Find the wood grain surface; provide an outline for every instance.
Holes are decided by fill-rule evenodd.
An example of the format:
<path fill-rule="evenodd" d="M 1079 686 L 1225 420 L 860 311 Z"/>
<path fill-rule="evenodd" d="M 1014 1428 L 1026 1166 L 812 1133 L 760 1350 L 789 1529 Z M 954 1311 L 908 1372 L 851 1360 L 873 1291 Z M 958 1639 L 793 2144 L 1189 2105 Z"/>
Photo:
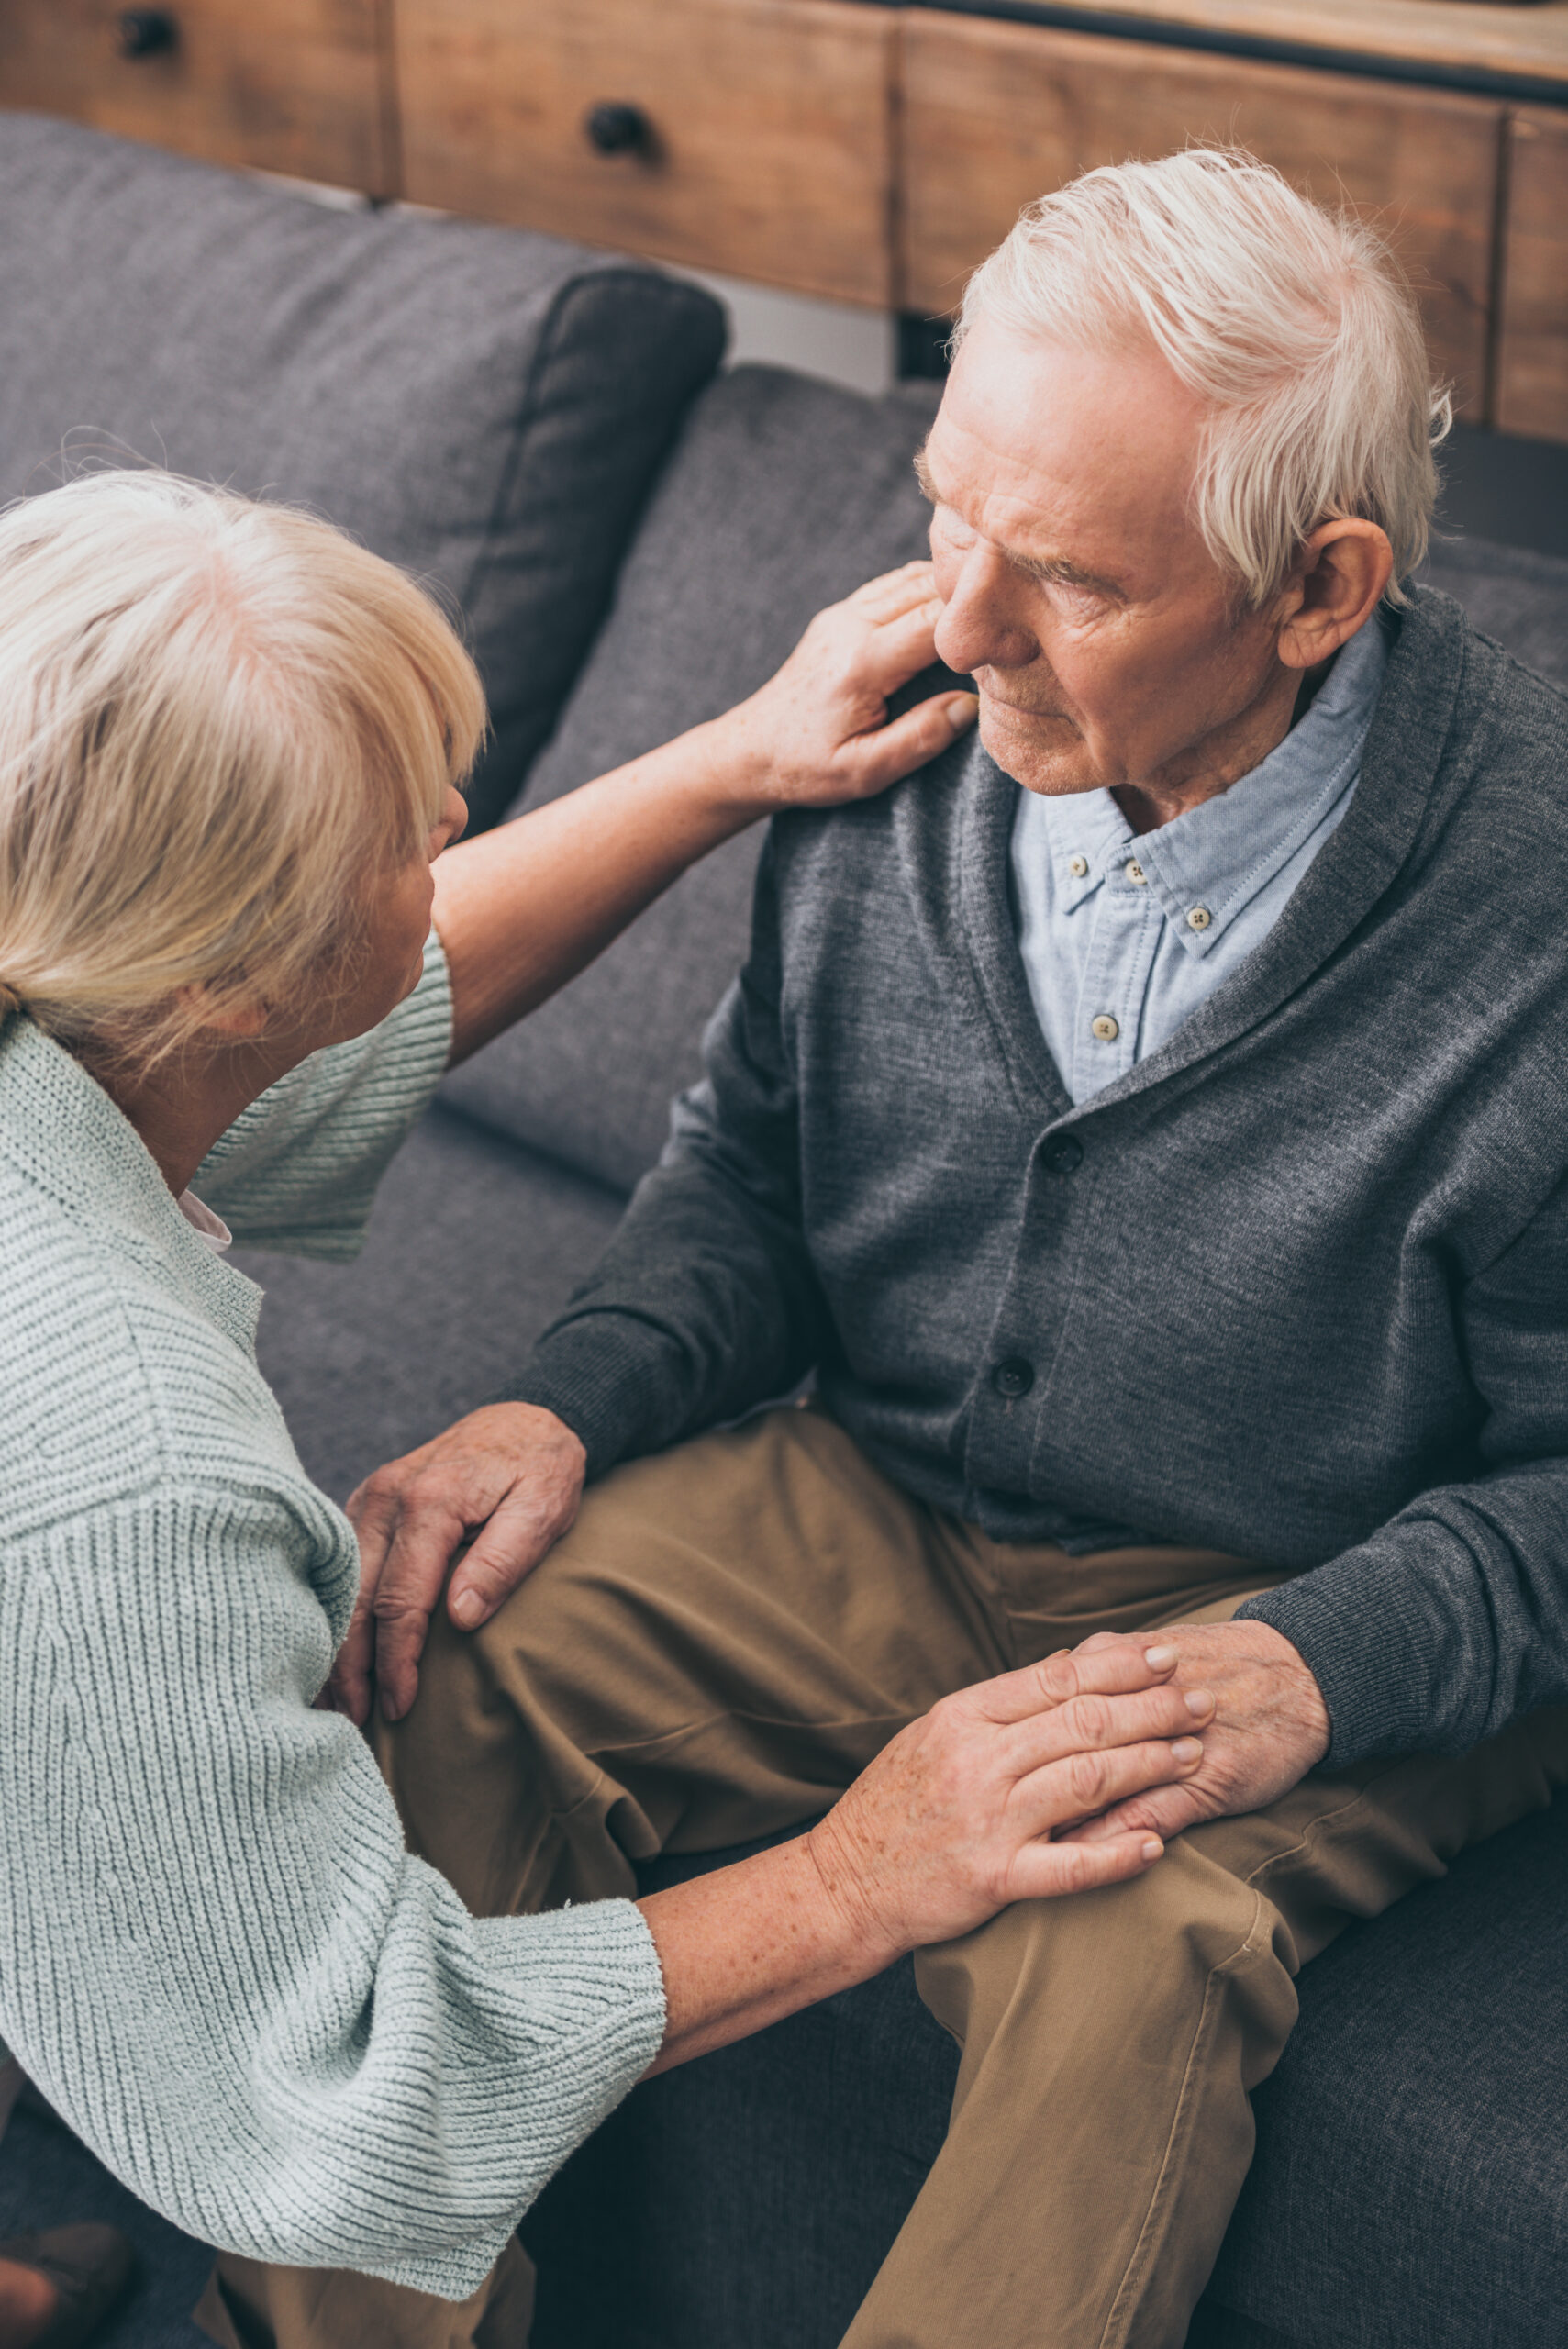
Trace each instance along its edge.
<path fill-rule="evenodd" d="M 840 0 L 397 0 L 395 18 L 406 191 L 413 200 L 503 219 L 851 302 L 882 306 L 890 300 L 891 78 L 894 12 Z M 595 153 L 583 128 L 590 108 L 607 100 L 640 108 L 652 134 L 641 152 Z"/>
<path fill-rule="evenodd" d="M 1512 119 L 1507 179 L 1509 194 L 1496 369 L 1496 424 L 1507 431 L 1568 440 L 1568 117 L 1527 109 Z"/>
<path fill-rule="evenodd" d="M 1546 0 L 1544 5 L 1513 5 L 1498 0 L 1081 0 L 1085 14 L 1119 16 L 1250 41 L 1267 40 L 1343 57 L 1354 56 L 1466 73 L 1496 74 L 1516 82 L 1568 87 L 1568 0 Z M 1080 0 L 1052 0 L 1054 6 L 1071 10 Z"/>
<path fill-rule="evenodd" d="M 258 167 L 383 194 L 395 193 L 395 166 L 388 109 L 389 39 L 385 19 L 389 0 L 173 0 L 178 39 L 170 52 L 131 61 L 120 52 L 120 6 L 110 0 L 0 0 L 0 105 L 64 115 L 96 128 L 226 164 Z"/>
<path fill-rule="evenodd" d="M 956 306 L 967 273 L 999 241 L 1026 203 L 1094 165 L 1177 150 L 1191 140 L 1233 141 L 1249 147 L 1319 200 L 1347 199 L 1385 229 L 1415 280 L 1436 365 L 1453 382 L 1461 408 L 1473 417 L 1482 413 L 1487 368 L 1491 276 L 1503 107 L 1491 100 L 1040 28 L 906 11 L 902 18 L 904 188 L 899 262 L 904 306 L 942 314 Z"/>

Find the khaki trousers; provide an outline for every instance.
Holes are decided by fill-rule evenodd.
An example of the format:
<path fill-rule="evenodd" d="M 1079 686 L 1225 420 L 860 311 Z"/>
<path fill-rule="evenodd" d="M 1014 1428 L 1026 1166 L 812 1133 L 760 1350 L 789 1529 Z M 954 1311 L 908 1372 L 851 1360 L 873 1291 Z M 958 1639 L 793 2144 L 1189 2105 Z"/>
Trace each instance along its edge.
<path fill-rule="evenodd" d="M 895 1732 L 944 1692 L 1102 1631 L 1218 1619 L 1279 1576 L 1214 1552 L 1148 1547 L 1074 1559 L 1051 1545 L 1002 1545 L 903 1495 L 816 1409 L 786 1409 L 616 1472 L 586 1497 L 576 1527 L 477 1636 L 434 1625 L 416 1708 L 379 1745 L 412 1842 L 480 1913 L 511 1913 L 634 1891 L 633 1863 L 660 1852 L 707 1850 L 812 1819 Z M 1143 1879 L 1075 1898 L 1018 1905 L 970 1936 L 917 1955 L 920 1995 L 963 2050 L 947 2143 L 846 2339 L 843 2349 L 1180 2349 L 1253 2150 L 1250 2092 L 1272 2069 L 1296 2016 L 1294 1974 L 1351 1919 L 1375 1914 L 1470 1844 L 1545 1802 L 1568 1774 L 1568 1713 L 1539 1713 L 1463 1759 L 1407 1758 L 1308 1779 L 1268 1810 L 1191 1830 Z M 314 2349 L 374 2341 L 387 2349 L 499 2349 L 499 2300 L 518 2288 L 510 2261 L 464 2310 L 348 2275 L 313 2277 L 224 2259 L 218 2270 L 237 2343 Z"/>

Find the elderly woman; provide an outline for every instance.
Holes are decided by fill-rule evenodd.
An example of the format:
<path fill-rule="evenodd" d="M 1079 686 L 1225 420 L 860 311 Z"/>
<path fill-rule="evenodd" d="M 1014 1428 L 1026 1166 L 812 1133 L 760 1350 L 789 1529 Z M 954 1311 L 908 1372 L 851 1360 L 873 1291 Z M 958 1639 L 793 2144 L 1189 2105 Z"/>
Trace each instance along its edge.
<path fill-rule="evenodd" d="M 381 1172 L 446 1067 L 559 986 L 692 860 L 773 806 L 873 792 L 942 747 L 973 713 L 961 696 L 884 724 L 886 694 L 929 658 L 932 608 L 923 565 L 877 583 L 817 621 L 778 678 L 731 715 L 491 836 L 452 850 L 484 714 L 473 667 L 441 615 L 406 578 L 317 521 L 154 475 L 104 475 L 39 496 L 0 519 L 0 1368 L 6 1401 L 0 1509 L 0 2030 L 50 2099 L 117 2174 L 182 2226 L 257 2261 L 351 2267 L 481 2308 L 490 2270 L 544 2179 L 640 2075 L 723 2043 L 872 1973 L 911 1946 L 967 1932 L 1007 1901 L 1128 1877 L 1160 1856 L 1146 1834 L 1065 1845 L 1052 1831 L 1127 1792 L 1185 1775 L 1198 1756 L 1168 1655 L 1068 1659 L 965 1692 L 907 1730 L 809 1835 L 679 1890 L 532 1917 L 477 1918 L 405 1846 L 395 1808 L 351 1720 L 317 1703 L 355 1605 L 359 1562 L 349 1521 L 305 1475 L 252 1352 L 260 1292 L 221 1258 L 231 1231 L 321 1254 L 354 1249 Z"/>

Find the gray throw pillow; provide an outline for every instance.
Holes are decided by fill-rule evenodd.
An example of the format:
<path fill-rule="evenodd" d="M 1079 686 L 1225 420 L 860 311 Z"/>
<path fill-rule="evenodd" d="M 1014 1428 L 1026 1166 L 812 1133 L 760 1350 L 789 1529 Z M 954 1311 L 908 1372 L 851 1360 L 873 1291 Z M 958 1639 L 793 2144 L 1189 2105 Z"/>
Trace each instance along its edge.
<path fill-rule="evenodd" d="M 729 707 L 764 681 L 786 656 L 813 614 L 876 573 L 926 553 L 929 512 L 910 469 L 934 412 L 940 386 L 916 385 L 875 400 L 783 371 L 746 366 L 719 380 L 697 403 L 622 572 L 613 608 L 550 745 L 533 770 L 525 805 L 540 805 Z M 745 952 L 751 884 L 762 835 L 756 828 L 695 867 L 569 988 L 445 1080 L 447 1103 L 606 1182 L 628 1189 L 663 1146 L 671 1095 L 698 1074 L 701 1030 Z"/>
<path fill-rule="evenodd" d="M 565 697 L 606 607 L 620 557 L 682 417 L 723 355 L 724 313 L 706 293 L 639 263 L 547 238 L 450 220 L 327 207 L 289 191 L 43 117 L 0 114 L 0 498 L 42 490 L 82 462 L 139 461 L 309 506 L 438 586 L 462 610 L 489 694 L 495 738 L 471 798 L 475 823 L 492 820 L 511 800 Z"/>

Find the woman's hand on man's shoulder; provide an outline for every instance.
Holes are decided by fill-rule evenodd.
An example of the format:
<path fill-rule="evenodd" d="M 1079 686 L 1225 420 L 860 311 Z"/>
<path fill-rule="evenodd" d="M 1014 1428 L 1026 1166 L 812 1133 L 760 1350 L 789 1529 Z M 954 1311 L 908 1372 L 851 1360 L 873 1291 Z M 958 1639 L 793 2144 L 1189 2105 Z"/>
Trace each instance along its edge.
<path fill-rule="evenodd" d="M 929 562 L 916 562 L 877 578 L 816 616 L 791 655 L 769 683 L 715 724 L 727 772 L 744 780 L 763 808 L 794 805 L 826 807 L 875 795 L 940 754 L 973 723 L 979 706 L 974 695 L 950 691 L 928 698 L 889 722 L 888 699 L 934 661 L 934 629 L 941 611 Z"/>

